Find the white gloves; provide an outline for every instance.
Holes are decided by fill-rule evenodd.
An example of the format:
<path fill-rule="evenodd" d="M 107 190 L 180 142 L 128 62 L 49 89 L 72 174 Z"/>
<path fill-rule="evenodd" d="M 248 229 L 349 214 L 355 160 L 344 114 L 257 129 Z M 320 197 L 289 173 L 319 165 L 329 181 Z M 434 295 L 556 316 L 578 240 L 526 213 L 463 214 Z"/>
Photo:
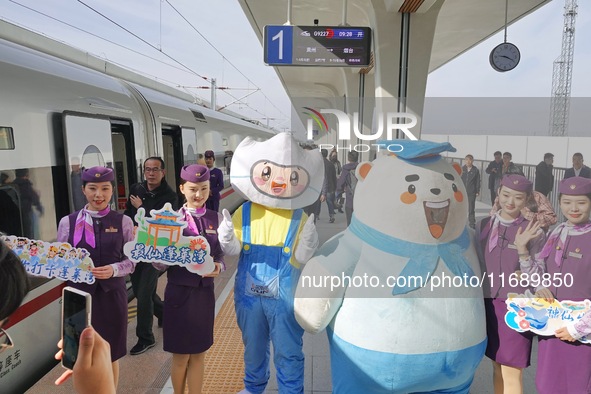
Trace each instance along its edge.
<path fill-rule="evenodd" d="M 314 222 L 314 214 L 311 214 L 308 218 L 301 231 L 299 236 L 299 240 L 298 245 L 295 251 L 294 256 L 299 263 L 304 264 L 312 257 L 318 246 L 319 242 L 318 234 Z"/>
<path fill-rule="evenodd" d="M 218 230 L 218 238 L 223 252 L 227 255 L 238 255 L 241 250 L 240 241 L 236 237 L 234 232 L 234 228 L 231 216 L 227 209 L 223 209 L 223 219 L 219 225 Z"/>

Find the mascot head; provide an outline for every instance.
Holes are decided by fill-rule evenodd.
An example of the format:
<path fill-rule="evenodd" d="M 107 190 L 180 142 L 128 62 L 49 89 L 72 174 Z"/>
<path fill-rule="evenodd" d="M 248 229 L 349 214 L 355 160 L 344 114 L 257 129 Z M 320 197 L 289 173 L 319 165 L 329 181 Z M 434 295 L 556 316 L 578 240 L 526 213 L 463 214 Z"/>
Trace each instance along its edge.
<path fill-rule="evenodd" d="M 324 165 L 322 157 L 319 151 L 315 150 L 308 151 L 300 147 L 298 142 L 288 133 L 281 133 L 266 141 L 258 142 L 249 137 L 245 138 L 236 149 L 232 159 L 230 178 L 233 188 L 246 199 L 270 208 L 289 209 L 298 209 L 314 203 L 319 197 L 324 177 Z"/>
<path fill-rule="evenodd" d="M 355 190 L 354 209 L 354 216 L 364 223 L 384 233 L 400 239 L 419 243 L 430 244 L 448 242 L 459 237 L 467 224 L 468 214 L 468 203 L 465 188 L 461 179 L 461 167 L 456 163 L 450 164 L 440 153 L 446 151 L 457 151 L 448 143 L 437 143 L 426 141 L 397 140 L 381 143 L 386 145 L 395 144 L 402 146 L 402 150 L 396 154 L 384 155 L 372 162 L 364 162 L 357 165 L 356 174 L 359 181 Z M 376 204 L 376 195 L 386 204 Z"/>

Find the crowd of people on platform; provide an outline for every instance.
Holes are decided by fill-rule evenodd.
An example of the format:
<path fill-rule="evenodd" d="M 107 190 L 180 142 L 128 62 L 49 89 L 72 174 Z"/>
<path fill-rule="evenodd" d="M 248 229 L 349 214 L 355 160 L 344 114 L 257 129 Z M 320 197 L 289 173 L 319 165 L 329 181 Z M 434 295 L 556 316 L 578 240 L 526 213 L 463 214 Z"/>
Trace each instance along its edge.
<path fill-rule="evenodd" d="M 137 343 L 131 350 L 130 355 L 141 354 L 156 345 L 152 328 L 154 314 L 163 328 L 164 350 L 173 354 L 171 377 L 175 393 L 200 392 L 203 380 L 205 352 L 212 346 L 215 299 L 212 279 L 225 270 L 223 241 L 216 231 L 221 225 L 232 226 L 231 219 L 218 213 L 220 192 L 223 187 L 223 174 L 214 167 L 214 152 L 206 151 L 205 165 L 195 164 L 182 167 L 180 192 L 186 201 L 179 209 L 176 192 L 166 183 L 164 161 L 158 157 L 150 157 L 143 163 L 144 181 L 131 186 L 125 215 L 110 209 L 114 180 L 113 170 L 105 167 L 92 167 L 81 171 L 82 190 L 87 202 L 83 208 L 63 218 L 58 226 L 58 240 L 89 250 L 95 266 L 92 272 L 97 280 L 93 285 L 67 283 L 92 294 L 92 326 L 82 333 L 80 351 L 74 370 L 65 372 L 56 383 L 61 383 L 73 375 L 75 391 L 82 393 L 115 393 L 119 378 L 118 360 L 127 353 L 127 294 L 124 277 L 131 273 L 133 290 L 138 300 Z M 480 175 L 471 155 L 466 156 L 461 176 L 466 188 L 469 204 L 469 225 L 476 230 L 477 250 L 483 269 L 496 274 L 571 273 L 579 279 L 573 287 L 541 287 L 534 290 L 539 297 L 550 301 L 555 298 L 577 301 L 591 298 L 591 169 L 583 165 L 583 157 L 579 152 L 573 156 L 573 168 L 567 170 L 558 188 L 560 208 L 566 220 L 550 232 L 550 228 L 558 220 L 547 199 L 555 184 L 552 169 L 553 155 L 549 152 L 537 167 L 535 186 L 511 160 L 511 153 L 495 152 L 493 160 L 486 169 L 493 208 L 489 216 L 477 223 L 474 210 L 476 197 L 480 194 Z M 159 264 L 134 264 L 123 253 L 123 245 L 134 237 L 135 214 L 141 206 L 148 211 L 162 208 L 167 202 L 178 210 L 189 224 L 184 235 L 204 235 L 210 244 L 216 267 L 212 274 L 201 276 L 180 267 L 169 267 L 164 302 L 155 294 L 159 271 L 168 267 Z M 576 341 L 583 336 L 591 334 L 591 312 L 581 319 L 558 329 L 553 337 L 540 337 L 536 383 L 539 393 L 588 393 L 591 379 L 591 346 Z M 488 344 L 486 355 L 493 360 L 495 392 L 522 392 L 523 369 L 529 366 L 533 334 L 510 330 L 503 322 L 506 311 L 505 300 L 509 292 L 523 293 L 528 289 L 520 285 L 503 287 L 490 283 L 485 292 L 485 303 Z M 351 223 L 358 157 L 356 152 L 347 153 L 348 163 L 342 166 L 335 152 L 323 151 L 325 181 L 318 201 L 306 209 L 317 218 L 320 202 L 327 201 L 330 223 L 334 222 L 334 209 L 346 208 L 347 224 Z M 28 290 L 28 278 L 17 256 L 0 240 L 0 352 L 14 345 L 3 327 L 22 301 Z M 297 221 L 301 233 L 310 224 Z M 104 228 L 110 229 L 109 236 L 100 236 Z M 338 196 L 346 194 L 344 202 Z"/>

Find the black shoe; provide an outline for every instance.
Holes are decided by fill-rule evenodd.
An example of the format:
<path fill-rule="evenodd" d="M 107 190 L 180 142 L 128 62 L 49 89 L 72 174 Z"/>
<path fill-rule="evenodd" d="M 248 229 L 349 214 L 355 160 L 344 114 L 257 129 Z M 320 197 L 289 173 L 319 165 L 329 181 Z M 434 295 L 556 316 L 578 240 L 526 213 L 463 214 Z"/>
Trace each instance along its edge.
<path fill-rule="evenodd" d="M 340 207 L 338 210 L 339 213 L 344 213 L 344 212 Z"/>
<path fill-rule="evenodd" d="M 137 355 L 141 354 L 145 352 L 149 349 L 155 346 L 156 344 L 155 342 L 150 344 L 142 344 L 138 342 L 130 351 L 130 355 Z"/>
<path fill-rule="evenodd" d="M 330 217 L 329 222 L 330 223 L 334 223 L 335 222 L 335 218 L 334 217 Z"/>

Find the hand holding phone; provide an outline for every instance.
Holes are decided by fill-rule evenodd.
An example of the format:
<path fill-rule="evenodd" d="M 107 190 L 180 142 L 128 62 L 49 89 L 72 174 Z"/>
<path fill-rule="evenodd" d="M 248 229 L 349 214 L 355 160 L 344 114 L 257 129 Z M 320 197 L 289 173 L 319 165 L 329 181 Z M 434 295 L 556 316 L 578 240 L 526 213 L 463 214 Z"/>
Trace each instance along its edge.
<path fill-rule="evenodd" d="M 83 330 L 91 324 L 91 295 L 83 291 L 70 287 L 63 288 L 62 309 L 62 342 L 63 346 L 62 365 L 64 368 L 73 369 L 78 355 L 80 337 Z"/>
<path fill-rule="evenodd" d="M 80 346 L 78 354 L 79 357 L 75 365 L 73 370 L 66 369 L 62 374 L 55 382 L 56 385 L 60 385 L 72 377 L 74 378 L 73 384 L 75 392 L 81 394 L 116 394 L 110 350 L 109 344 L 91 327 L 87 327 L 81 334 Z M 60 350 L 56 355 L 56 359 L 61 359 L 63 355 L 61 339 L 58 344 Z"/>

